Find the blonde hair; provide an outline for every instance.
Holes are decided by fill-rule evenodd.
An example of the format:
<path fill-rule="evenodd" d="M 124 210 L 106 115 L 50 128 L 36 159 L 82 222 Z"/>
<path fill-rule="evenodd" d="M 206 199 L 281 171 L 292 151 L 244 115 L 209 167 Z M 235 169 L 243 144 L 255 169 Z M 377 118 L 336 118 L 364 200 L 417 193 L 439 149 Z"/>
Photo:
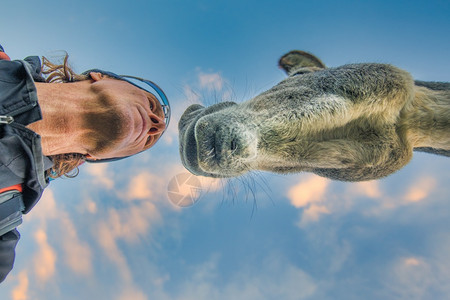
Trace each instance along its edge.
<path fill-rule="evenodd" d="M 59 83 L 79 81 L 89 79 L 89 75 L 80 74 L 76 74 L 68 64 L 68 54 L 66 53 L 61 64 L 57 64 L 52 62 L 45 57 L 42 57 L 42 66 L 41 71 L 46 83 Z M 48 176 L 55 178 L 63 176 L 72 178 L 78 175 L 79 171 L 78 166 L 86 161 L 86 156 L 79 153 L 69 153 L 65 154 L 51 155 L 50 157 L 53 162 L 53 167 L 48 172 Z"/>

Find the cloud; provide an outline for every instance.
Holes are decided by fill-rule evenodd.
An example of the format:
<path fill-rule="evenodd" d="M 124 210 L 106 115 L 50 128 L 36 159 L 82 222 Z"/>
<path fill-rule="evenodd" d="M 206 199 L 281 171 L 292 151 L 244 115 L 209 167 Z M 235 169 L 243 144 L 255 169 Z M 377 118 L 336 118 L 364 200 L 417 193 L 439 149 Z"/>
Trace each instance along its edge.
<path fill-rule="evenodd" d="M 217 191 L 221 188 L 223 182 L 219 179 L 192 175 L 179 163 L 171 165 L 166 165 L 162 171 L 158 174 L 156 174 L 146 171 L 142 171 L 131 177 L 125 191 L 118 191 L 118 196 L 127 202 L 151 201 L 152 203 L 165 204 L 169 204 L 168 193 L 168 185 L 176 175 L 185 173 L 195 177 L 200 181 L 201 187 L 201 194 Z M 170 208 L 178 211 L 180 209 L 170 204 Z"/>
<path fill-rule="evenodd" d="M 152 196 L 152 192 L 150 188 L 152 181 L 156 179 L 156 176 L 148 172 L 141 172 L 130 180 L 129 188 L 127 196 L 128 199 L 144 199 L 149 198 Z"/>
<path fill-rule="evenodd" d="M 422 261 L 415 257 L 408 257 L 403 259 L 404 265 L 409 266 L 418 266 L 423 263 L 422 262 Z"/>
<path fill-rule="evenodd" d="M 147 196 L 154 193 L 154 191 L 148 192 L 147 186 L 142 183 L 149 183 L 150 188 L 157 183 L 159 179 L 154 182 L 148 182 L 157 177 L 147 172 L 143 172 L 130 179 L 130 183 L 128 186 L 128 190 L 125 194 L 126 199 L 125 206 L 119 209 L 113 208 L 109 209 L 107 215 L 102 217 L 100 221 L 93 227 L 95 231 L 96 240 L 102 249 L 103 253 L 111 260 L 118 270 L 117 274 L 120 274 L 121 281 L 127 286 L 132 283 L 132 272 L 128 264 L 126 256 L 118 246 L 118 242 L 122 240 L 128 243 L 135 243 L 149 236 L 153 225 L 158 224 L 162 221 L 161 215 L 155 204 L 148 200 Z M 134 190 L 139 186 L 144 187 L 144 191 Z M 138 184 L 132 184 L 133 181 Z"/>
<path fill-rule="evenodd" d="M 67 214 L 64 212 L 59 220 L 61 233 L 60 237 L 62 238 L 62 245 L 64 253 L 65 262 L 74 272 L 79 274 L 86 275 L 90 274 L 92 270 L 92 256 L 90 247 L 84 242 L 79 239 L 78 234 L 74 225 Z"/>
<path fill-rule="evenodd" d="M 119 300 L 131 300 L 129 299 L 136 300 L 146 300 L 148 299 L 146 295 L 141 291 L 137 289 L 135 288 L 137 287 L 130 287 L 132 286 L 128 287 L 121 292 L 116 299 Z"/>
<path fill-rule="evenodd" d="M 100 245 L 103 249 L 104 254 L 115 264 L 118 269 L 118 273 L 123 281 L 128 283 L 132 281 L 131 271 L 128 266 L 126 259 L 123 253 L 119 250 L 114 233 L 110 231 L 106 222 L 102 222 L 96 226 L 96 233 L 99 237 L 97 240 Z"/>
<path fill-rule="evenodd" d="M 202 189 L 207 191 L 208 192 L 213 192 L 223 188 L 222 181 L 222 179 L 218 178 L 214 178 L 202 176 L 198 176 L 196 177 L 200 180 L 202 187 Z"/>
<path fill-rule="evenodd" d="M 420 247 L 421 256 L 413 254 L 407 254 L 396 258 L 390 263 L 384 265 L 383 279 L 381 281 L 386 295 L 397 295 L 396 299 L 447 299 L 450 292 L 450 287 L 448 283 L 450 280 L 450 259 L 448 254 L 450 250 L 450 236 L 448 231 L 437 228 L 428 233 L 427 244 Z M 388 297 L 378 297 L 385 300 Z"/>
<path fill-rule="evenodd" d="M 324 214 L 329 214 L 331 213 L 329 209 L 326 206 L 320 205 L 311 204 L 310 206 L 303 211 L 303 214 L 300 223 L 299 222 L 300 227 L 303 227 L 309 223 L 313 222 L 318 221 L 321 215 Z"/>
<path fill-rule="evenodd" d="M 411 185 L 403 199 L 408 202 L 418 202 L 428 197 L 430 193 L 432 193 L 434 188 L 438 185 L 436 179 L 430 176 L 431 177 L 423 177 L 419 178 L 414 184 Z"/>
<path fill-rule="evenodd" d="M 49 187 L 44 193 L 38 204 L 30 215 L 29 221 L 34 219 L 38 221 L 34 235 L 39 248 L 39 250 L 34 259 L 36 274 L 45 281 L 54 275 L 56 260 L 58 256 L 64 257 L 64 262 L 68 265 L 70 269 L 76 273 L 86 275 L 92 272 L 92 259 L 91 250 L 87 244 L 79 238 L 76 227 L 72 221 L 68 212 L 64 210 L 61 206 L 57 206 L 53 192 Z M 56 250 L 49 245 L 46 231 L 50 226 L 59 232 L 56 237 L 58 245 L 62 246 L 62 253 L 57 254 Z M 90 210 L 96 210 L 95 203 L 90 205 Z"/>
<path fill-rule="evenodd" d="M 219 91 L 223 90 L 224 80 L 219 73 L 204 73 L 200 71 L 198 75 L 198 78 L 200 87 L 206 89 L 210 91 Z"/>
<path fill-rule="evenodd" d="M 350 189 L 350 193 L 351 193 L 356 196 L 356 195 L 360 195 L 371 198 L 378 198 L 382 197 L 382 192 L 380 188 L 380 182 L 378 181 L 366 181 L 364 182 L 360 182 L 352 183 L 349 189 Z"/>
<path fill-rule="evenodd" d="M 186 84 L 183 88 L 184 94 L 188 103 L 192 104 L 196 103 L 200 103 L 200 95 L 193 90 L 192 87 Z"/>
<path fill-rule="evenodd" d="M 121 251 L 118 245 L 118 240 L 123 240 L 129 243 L 135 243 L 139 241 L 141 237 L 148 236 L 152 224 L 157 223 L 161 221 L 161 217 L 154 204 L 147 201 L 141 201 L 139 205 L 133 205 L 119 210 L 112 208 L 109 211 L 107 219 L 98 223 L 95 227 L 95 235 L 99 244 L 108 258 L 115 264 L 119 271 L 120 276 L 125 283 L 132 283 L 132 273 L 128 265 L 125 254 Z"/>
<path fill-rule="evenodd" d="M 207 261 L 192 268 L 190 275 L 180 287 L 176 295 L 166 298 L 170 299 L 199 300 L 215 299 L 219 300 L 238 299 L 254 300 L 261 299 L 274 299 L 293 300 L 310 299 L 316 292 L 318 287 L 313 278 L 301 269 L 291 264 L 280 259 L 278 255 L 269 255 L 261 264 L 255 265 L 243 265 L 233 274 L 229 280 L 221 280 L 221 275 L 218 267 L 220 264 L 220 255 L 214 253 Z"/>
<path fill-rule="evenodd" d="M 38 229 L 35 233 L 34 237 L 39 247 L 39 251 L 34 258 L 34 270 L 37 277 L 40 281 L 45 282 L 49 280 L 53 276 L 55 272 L 55 267 L 57 256 L 55 250 L 48 244 L 46 232 L 42 229 Z"/>
<path fill-rule="evenodd" d="M 80 204 L 78 208 L 78 211 L 83 214 L 85 213 L 96 214 L 98 211 L 97 203 L 91 198 L 90 197 L 86 197 Z"/>
<path fill-rule="evenodd" d="M 183 89 L 185 97 L 181 103 L 180 101 L 180 105 L 186 104 L 190 105 L 196 103 L 200 104 L 207 103 L 212 104 L 224 100 L 228 101 L 233 98 L 233 90 L 229 86 L 226 79 L 218 72 L 205 72 L 198 68 L 197 67 L 196 73 L 197 73 L 196 77 L 194 81 L 184 85 Z"/>
<path fill-rule="evenodd" d="M 432 287 L 437 283 L 435 274 L 431 265 L 422 259 L 415 257 L 403 257 L 398 259 L 394 263 L 390 271 L 388 270 L 389 274 L 388 279 L 389 280 L 386 284 L 389 290 L 399 296 L 399 299 L 430 299 L 427 295 Z"/>
<path fill-rule="evenodd" d="M 113 176 L 112 172 L 108 168 L 108 164 L 85 164 L 83 167 L 86 172 L 95 178 L 93 184 L 98 185 L 96 186 L 101 185 L 106 189 L 112 189 L 114 186 Z"/>
<path fill-rule="evenodd" d="M 310 175 L 306 178 L 296 185 L 290 188 L 287 195 L 292 205 L 298 208 L 308 206 L 309 204 L 323 200 L 327 190 L 330 180 L 314 175 Z"/>
<path fill-rule="evenodd" d="M 167 165 L 157 174 L 146 171 L 142 171 L 131 177 L 125 191 L 118 191 L 118 196 L 127 202 L 146 201 L 161 202 L 161 200 L 167 198 L 167 185 L 170 179 L 174 174 L 170 171 L 175 169 Z M 177 170 L 182 170 L 181 166 L 178 165 L 174 167 Z"/>
<path fill-rule="evenodd" d="M 29 280 L 27 271 L 21 271 L 18 275 L 18 285 L 12 290 L 11 295 L 12 300 L 25 300 L 29 299 L 28 296 Z"/>
<path fill-rule="evenodd" d="M 44 192 L 41 198 L 37 204 L 29 215 L 27 215 L 27 220 L 32 220 L 37 219 L 45 224 L 45 221 L 56 218 L 58 214 L 58 210 L 56 208 L 56 203 L 53 192 L 51 188 L 47 188 Z"/>
<path fill-rule="evenodd" d="M 326 202 L 326 193 L 331 181 L 325 178 L 314 175 L 308 175 L 308 177 L 304 178 L 297 184 L 290 188 L 287 193 L 287 196 L 293 206 L 297 208 L 303 208 L 302 215 L 298 226 L 303 227 L 312 222 L 315 222 L 319 220 L 321 215 L 332 213 Z"/>
<path fill-rule="evenodd" d="M 116 210 L 111 208 L 110 213 L 109 223 L 111 226 L 111 230 L 116 237 L 125 239 L 127 241 L 134 242 L 138 240 L 139 236 L 147 235 L 151 225 L 161 222 L 161 214 L 153 203 L 147 201 L 143 201 L 138 205 L 134 205 L 126 209 Z"/>

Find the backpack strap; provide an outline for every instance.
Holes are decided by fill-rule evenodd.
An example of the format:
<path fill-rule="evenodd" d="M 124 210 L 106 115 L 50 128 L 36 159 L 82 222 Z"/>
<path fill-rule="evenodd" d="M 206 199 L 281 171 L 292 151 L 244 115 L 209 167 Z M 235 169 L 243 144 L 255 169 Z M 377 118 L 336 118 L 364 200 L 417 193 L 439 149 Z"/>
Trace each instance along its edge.
<path fill-rule="evenodd" d="M 0 236 L 12 230 L 22 223 L 22 212 L 25 207 L 23 202 L 22 193 L 22 185 L 21 184 L 13 186 L 1 190 L 3 191 L 0 194 Z"/>

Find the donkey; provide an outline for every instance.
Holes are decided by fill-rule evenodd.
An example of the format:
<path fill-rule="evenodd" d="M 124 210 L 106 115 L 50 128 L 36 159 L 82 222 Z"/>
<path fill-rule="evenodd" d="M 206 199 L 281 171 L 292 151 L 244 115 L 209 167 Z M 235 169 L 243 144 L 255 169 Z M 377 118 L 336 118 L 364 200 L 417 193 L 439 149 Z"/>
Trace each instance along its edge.
<path fill-rule="evenodd" d="M 370 63 L 344 65 L 336 68 L 327 68 L 320 59 L 308 53 L 296 50 L 285 54 L 279 61 L 279 65 L 289 77 L 267 91 L 243 103 L 223 102 L 206 108 L 197 104 L 189 106 L 179 121 L 180 154 L 184 166 L 195 175 L 214 177 L 232 177 L 241 175 L 251 170 L 260 170 L 282 173 L 306 171 L 332 179 L 344 181 L 362 181 L 382 178 L 400 169 L 410 161 L 414 150 L 450 156 L 450 83 L 414 81 L 409 73 L 391 65 Z"/>

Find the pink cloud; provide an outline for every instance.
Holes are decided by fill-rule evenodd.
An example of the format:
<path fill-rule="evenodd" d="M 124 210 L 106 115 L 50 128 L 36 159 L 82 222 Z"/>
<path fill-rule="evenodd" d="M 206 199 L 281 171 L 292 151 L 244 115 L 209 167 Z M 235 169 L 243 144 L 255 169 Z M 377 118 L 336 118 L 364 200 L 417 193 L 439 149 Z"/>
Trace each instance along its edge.
<path fill-rule="evenodd" d="M 352 193 L 362 195 L 371 198 L 379 198 L 383 195 L 382 194 L 379 184 L 379 181 L 367 181 L 363 182 L 360 182 L 352 183 L 350 189 Z"/>
<path fill-rule="evenodd" d="M 320 205 L 311 204 L 310 206 L 303 211 L 302 218 L 300 224 L 301 227 L 311 222 L 315 222 L 319 220 L 320 216 L 324 214 L 329 214 L 331 213 L 329 209 L 326 206 Z"/>
<path fill-rule="evenodd" d="M 34 270 L 36 275 L 38 279 L 44 282 L 48 281 L 55 273 L 55 267 L 57 256 L 55 250 L 48 244 L 46 232 L 42 229 L 38 229 L 35 233 L 34 237 L 39 247 L 39 251 L 34 258 Z"/>
<path fill-rule="evenodd" d="M 308 206 L 309 204 L 323 200 L 330 182 L 328 179 L 314 175 L 310 175 L 310 176 L 303 180 L 299 183 L 289 189 L 288 193 L 288 197 L 292 205 L 298 208 Z"/>
<path fill-rule="evenodd" d="M 435 188 L 437 184 L 436 180 L 432 177 L 421 177 L 409 188 L 404 198 L 407 202 L 418 202 L 428 197 L 429 194 L 432 193 L 433 189 Z"/>
<path fill-rule="evenodd" d="M 90 248 L 87 244 L 79 239 L 78 234 L 74 225 L 67 214 L 63 213 L 60 219 L 61 230 L 63 233 L 61 236 L 63 240 L 62 243 L 63 251 L 64 249 L 65 262 L 73 271 L 80 274 L 87 275 L 91 273 L 92 269 L 92 256 Z"/>
<path fill-rule="evenodd" d="M 29 280 L 27 271 L 21 271 L 18 276 L 18 285 L 12 290 L 11 294 L 12 300 L 25 300 L 29 299 L 28 296 Z"/>

